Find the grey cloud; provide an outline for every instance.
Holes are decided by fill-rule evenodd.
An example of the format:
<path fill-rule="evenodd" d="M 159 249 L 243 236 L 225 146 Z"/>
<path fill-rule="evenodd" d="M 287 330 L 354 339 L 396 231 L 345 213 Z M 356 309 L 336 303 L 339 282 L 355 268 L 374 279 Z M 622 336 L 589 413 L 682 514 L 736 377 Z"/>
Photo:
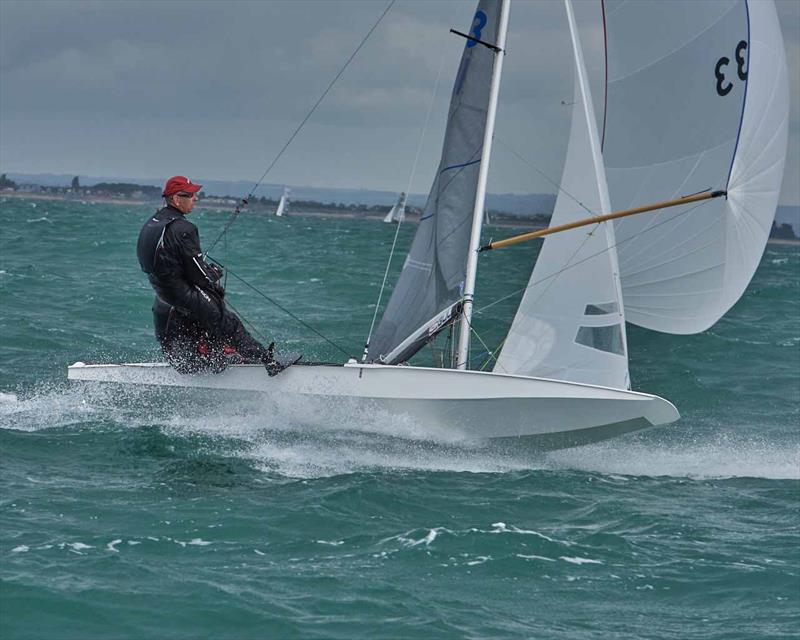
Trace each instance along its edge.
<path fill-rule="evenodd" d="M 2 0 L 0 7 L 0 169 L 7 171 L 54 171 L 141 176 L 173 172 L 176 160 L 186 172 L 225 180 L 258 176 L 385 7 L 386 1 L 203 2 L 79 2 L 73 1 L 21 2 Z M 467 30 L 475 2 L 418 2 L 401 0 L 397 2 L 269 178 L 295 183 L 391 188 L 407 179 L 439 69 L 441 78 L 418 171 L 418 190 L 427 189 L 438 154 L 447 103 L 463 42 L 448 29 Z M 560 102 L 572 96 L 572 61 L 562 2 L 513 2 L 497 135 L 548 175 L 559 176 L 570 115 Z M 499 143 L 491 176 L 493 190 L 531 191 L 547 188 L 539 175 Z M 575 2 L 591 74 L 601 68 L 597 3 Z M 778 0 L 791 66 L 793 97 L 797 97 L 799 3 Z M 793 103 L 789 167 L 798 167 L 798 100 Z M 162 159 L 154 152 L 163 147 L 174 149 L 172 158 Z M 796 187 L 791 201 L 800 200 Z"/>

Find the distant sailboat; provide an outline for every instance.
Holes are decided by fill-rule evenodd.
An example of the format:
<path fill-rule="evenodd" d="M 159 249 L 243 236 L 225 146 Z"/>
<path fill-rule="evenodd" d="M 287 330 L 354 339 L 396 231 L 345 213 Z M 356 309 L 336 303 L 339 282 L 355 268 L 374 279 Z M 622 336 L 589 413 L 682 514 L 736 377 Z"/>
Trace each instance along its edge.
<path fill-rule="evenodd" d="M 491 223 L 489 212 L 488 208 L 484 208 L 483 219 L 483 225 L 486 226 L 490 225 Z"/>
<path fill-rule="evenodd" d="M 395 205 L 392 207 L 383 220 L 384 223 L 399 223 L 403 221 L 405 217 L 406 197 L 405 193 L 402 191 Z"/>
<path fill-rule="evenodd" d="M 237 365 L 218 375 L 181 375 L 164 363 L 70 366 L 69 379 L 79 380 L 250 391 L 317 409 L 325 425 L 332 403 L 382 424 L 390 414 L 413 420 L 424 437 L 532 440 L 567 445 L 600 440 L 680 418 L 676 408 L 664 398 L 630 390 L 626 322 L 675 335 L 702 332 L 716 322 L 741 297 L 762 257 L 780 192 L 788 136 L 788 79 L 781 31 L 773 3 L 767 0 L 625 2 L 606 0 L 601 4 L 607 56 L 605 109 L 598 127 L 571 0 L 565 2 L 576 72 L 572 121 L 560 191 L 549 229 L 531 234 L 548 234 L 492 372 L 468 370 L 475 282 L 499 83 L 505 51 L 509 0 L 479 0 L 452 93 L 440 163 L 406 260 L 362 363 L 352 359 L 343 365 L 294 366 L 272 379 L 258 365 Z M 449 368 L 404 366 L 420 349 L 447 330 L 454 339 Z M 496 249 L 519 238 L 491 243 Z M 586 219 L 578 204 L 597 216 Z"/>
<path fill-rule="evenodd" d="M 277 217 L 281 217 L 289 213 L 290 197 L 291 189 L 285 186 L 279 202 L 275 214 Z"/>

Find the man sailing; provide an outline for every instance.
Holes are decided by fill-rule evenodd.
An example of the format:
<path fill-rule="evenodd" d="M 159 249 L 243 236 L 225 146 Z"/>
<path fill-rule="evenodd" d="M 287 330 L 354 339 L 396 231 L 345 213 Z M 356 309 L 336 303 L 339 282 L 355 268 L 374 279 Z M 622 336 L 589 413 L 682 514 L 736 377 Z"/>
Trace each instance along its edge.
<path fill-rule="evenodd" d="M 162 194 L 166 205 L 146 221 L 139 235 L 137 246 L 137 256 L 142 269 L 147 275 L 156 295 L 153 307 L 155 333 L 167 360 L 179 373 L 221 372 L 231 363 L 263 363 L 270 377 L 276 375 L 287 366 L 274 358 L 274 342 L 265 347 L 248 333 L 239 318 L 227 309 L 224 300 L 225 291 L 220 283 L 222 272 L 217 266 L 204 262 L 197 227 L 185 218 L 193 208 L 202 187 L 183 176 L 174 176 L 166 182 Z"/>

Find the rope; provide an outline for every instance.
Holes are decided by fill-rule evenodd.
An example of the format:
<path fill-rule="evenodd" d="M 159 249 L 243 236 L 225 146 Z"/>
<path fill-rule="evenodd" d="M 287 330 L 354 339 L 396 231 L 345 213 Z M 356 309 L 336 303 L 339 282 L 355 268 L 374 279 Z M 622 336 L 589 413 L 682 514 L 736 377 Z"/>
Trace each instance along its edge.
<path fill-rule="evenodd" d="M 225 306 L 231 309 L 243 322 L 247 324 L 254 333 L 265 343 L 269 343 L 272 341 L 258 330 L 259 329 L 231 304 L 229 300 L 225 300 Z"/>
<path fill-rule="evenodd" d="M 212 250 L 220 239 L 225 234 L 241 212 L 242 208 L 247 206 L 248 201 L 293 141 L 341 76 L 397 0 L 391 0 L 386 8 L 353 52 L 304 118 L 294 131 L 248 194 L 236 207 L 234 212 L 225 226 L 206 252 L 206 256 Z"/>
<path fill-rule="evenodd" d="M 227 272 L 246 286 L 285 313 L 297 322 L 318 336 L 349 358 L 352 357 L 351 354 L 306 322 L 263 292 L 245 280 L 229 268 L 225 268 Z M 224 266 L 217 261 L 209 256 L 208 258 L 220 266 Z M 237 312 L 242 318 L 246 322 L 251 326 L 253 325 Z M 226 305 L 233 307 L 226 301 Z"/>
<path fill-rule="evenodd" d="M 389 272 L 395 251 L 396 245 L 403 219 L 398 221 L 386 266 L 381 286 L 376 303 L 374 312 L 365 344 L 362 362 L 365 362 L 367 357 L 370 343 L 388 277 Z M 424 139 L 427 131 L 444 64 L 445 57 L 441 55 L 441 62 L 429 104 L 425 122 L 420 136 L 415 156 L 409 177 L 405 193 L 408 198 L 423 144 Z"/>

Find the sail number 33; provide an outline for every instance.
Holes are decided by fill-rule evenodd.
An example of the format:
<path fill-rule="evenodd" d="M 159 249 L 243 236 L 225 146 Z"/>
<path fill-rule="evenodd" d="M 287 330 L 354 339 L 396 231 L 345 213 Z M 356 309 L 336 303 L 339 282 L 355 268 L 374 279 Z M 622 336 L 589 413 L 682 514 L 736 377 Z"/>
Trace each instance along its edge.
<path fill-rule="evenodd" d="M 733 89 L 733 83 L 727 80 L 725 74 L 726 68 L 731 62 L 728 57 L 724 56 L 717 61 L 715 68 L 716 86 L 716 91 L 719 96 L 726 96 Z M 746 81 L 748 76 L 748 72 L 745 68 L 746 62 L 744 53 L 748 46 L 747 41 L 743 40 L 737 44 L 735 51 L 735 59 L 737 66 L 737 72 L 738 78 L 742 81 Z"/>

